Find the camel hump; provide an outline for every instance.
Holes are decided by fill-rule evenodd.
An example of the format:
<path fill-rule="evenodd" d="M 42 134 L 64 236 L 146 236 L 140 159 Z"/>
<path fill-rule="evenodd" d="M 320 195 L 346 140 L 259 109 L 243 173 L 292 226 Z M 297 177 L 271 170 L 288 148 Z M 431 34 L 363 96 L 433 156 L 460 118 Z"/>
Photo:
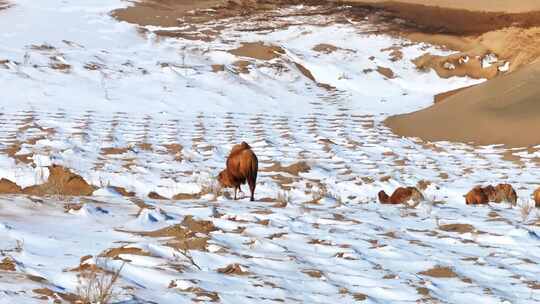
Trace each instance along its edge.
<path fill-rule="evenodd" d="M 230 154 L 229 154 L 230 156 L 238 154 L 243 151 L 246 150 L 251 150 L 251 149 L 250 145 L 245 142 L 242 142 L 242 143 L 234 145 L 231 150 Z"/>
<path fill-rule="evenodd" d="M 240 145 L 242 149 L 251 149 L 251 147 L 248 143 L 247 144 L 244 140 Z"/>

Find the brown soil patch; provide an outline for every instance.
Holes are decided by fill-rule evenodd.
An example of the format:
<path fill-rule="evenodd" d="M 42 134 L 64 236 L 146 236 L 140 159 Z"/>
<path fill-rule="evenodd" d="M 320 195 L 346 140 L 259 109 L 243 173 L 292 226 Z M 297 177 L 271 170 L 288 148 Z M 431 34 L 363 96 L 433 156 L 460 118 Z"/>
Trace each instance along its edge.
<path fill-rule="evenodd" d="M 454 76 L 463 77 L 468 76 L 472 78 L 479 79 L 483 78 L 490 79 L 495 77 L 499 74 L 498 67 L 504 65 L 504 60 L 487 68 L 483 68 L 481 64 L 481 58 L 470 58 L 467 63 L 460 64 L 459 61 L 462 55 L 458 54 L 449 56 L 437 56 L 429 54 L 425 54 L 422 56 L 417 58 L 412 62 L 421 70 L 427 70 L 431 69 L 435 70 L 439 77 L 445 78 L 456 77 Z"/>
<path fill-rule="evenodd" d="M 334 90 L 336 89 L 332 86 L 328 84 L 317 82 L 317 81 L 311 72 L 311 71 L 301 64 L 296 62 L 294 62 L 294 64 L 301 74 L 312 81 L 318 85 L 316 86 L 318 86 L 327 90 Z"/>
<path fill-rule="evenodd" d="M 153 237 L 168 237 L 173 238 L 167 242 L 167 246 L 184 250 L 198 250 L 202 251 L 206 250 L 207 244 L 209 237 L 201 237 L 196 234 L 202 234 L 207 235 L 217 230 L 211 221 L 194 220 L 192 216 L 186 216 L 180 225 L 178 224 L 154 231 L 136 233 L 144 236 Z"/>
<path fill-rule="evenodd" d="M 101 154 L 104 155 L 116 155 L 123 154 L 129 151 L 130 149 L 127 147 L 120 148 L 114 147 L 110 147 L 106 148 L 102 148 L 101 150 Z"/>
<path fill-rule="evenodd" d="M 238 74 L 249 74 L 249 67 L 251 64 L 251 62 L 243 60 L 238 60 L 240 61 L 235 61 L 233 64 L 234 69 L 237 75 Z"/>
<path fill-rule="evenodd" d="M 465 233 L 469 233 L 475 231 L 475 230 L 474 226 L 467 224 L 447 224 L 443 225 L 440 225 L 438 229 L 449 232 L 456 232 L 461 234 Z"/>
<path fill-rule="evenodd" d="M 275 0 L 271 1 L 259 0 L 233 0 L 229 1 L 219 0 L 143 0 L 135 2 L 132 6 L 116 10 L 111 13 L 112 16 L 119 20 L 143 26 L 151 25 L 163 27 L 173 27 L 182 26 L 186 24 L 192 24 L 187 29 L 177 30 L 162 30 L 154 31 L 154 33 L 160 36 L 181 38 L 193 40 L 202 40 L 209 41 L 219 36 L 220 31 L 225 27 L 221 24 L 206 26 L 202 29 L 198 29 L 195 25 L 197 24 L 214 22 L 221 19 L 240 16 L 247 16 L 254 13 L 266 11 L 287 5 L 300 4 L 321 3 L 322 0 Z"/>
<path fill-rule="evenodd" d="M 391 51 L 390 52 L 389 56 L 391 61 L 395 62 L 403 59 L 404 54 L 403 53 L 401 50 L 401 47 L 397 46 L 394 46 L 392 47 L 381 49 L 381 52 Z"/>
<path fill-rule="evenodd" d="M 175 161 L 180 161 L 182 160 L 182 156 L 183 146 L 179 144 L 165 144 L 167 145 L 163 145 L 167 150 L 169 154 L 174 156 Z"/>
<path fill-rule="evenodd" d="M 16 271 L 16 266 L 15 262 L 12 258 L 8 257 L 5 257 L 0 263 L 0 271 Z"/>
<path fill-rule="evenodd" d="M 314 51 L 323 53 L 328 54 L 332 53 L 338 50 L 338 47 L 335 46 L 330 44 L 322 43 L 324 44 L 319 44 L 312 48 Z"/>
<path fill-rule="evenodd" d="M 135 3 L 135 5 L 125 8 L 116 10 L 112 12 L 112 16 L 120 20 L 135 24 L 138 24 L 143 26 L 150 25 L 166 27 L 175 27 L 180 25 L 179 18 L 187 16 L 190 11 L 200 9 L 205 9 L 215 7 L 223 2 L 219 0 L 181 0 L 177 1 L 171 0 L 143 0 Z"/>
<path fill-rule="evenodd" d="M 300 161 L 300 162 L 295 163 L 288 166 L 282 166 L 279 162 L 275 162 L 270 166 L 262 169 L 261 171 L 266 172 L 282 172 L 290 174 L 294 176 L 299 176 L 300 173 L 305 173 L 310 171 L 311 167 L 304 161 Z"/>
<path fill-rule="evenodd" d="M 235 264 L 231 264 L 225 267 L 217 269 L 217 272 L 220 273 L 230 275 L 249 275 L 250 273 L 251 272 L 245 271 L 241 268 L 246 268 L 236 263 Z"/>
<path fill-rule="evenodd" d="M 7 154 L 7 156 L 8 156 L 14 159 L 15 159 L 16 163 L 22 163 L 29 164 L 33 162 L 33 160 L 29 158 L 33 154 L 17 154 L 22 148 L 22 143 L 18 141 L 15 141 L 10 145 L 6 148 L 1 151 Z"/>
<path fill-rule="evenodd" d="M 140 208 L 139 213 L 139 215 L 141 211 L 145 209 L 154 210 L 155 208 L 154 206 L 147 204 L 142 199 L 135 197 L 131 198 L 129 198 L 130 201 L 138 207 Z"/>
<path fill-rule="evenodd" d="M 311 277 L 314 278 L 320 278 L 324 275 L 323 274 L 320 270 L 312 269 L 305 269 L 307 270 L 302 270 L 302 273 L 306 274 Z"/>
<path fill-rule="evenodd" d="M 366 295 L 362 293 L 353 293 L 352 295 L 355 300 L 358 301 L 363 301 L 367 300 L 367 295 Z"/>
<path fill-rule="evenodd" d="M 446 267 L 437 266 L 433 268 L 419 273 L 421 275 L 423 275 L 438 278 L 452 278 L 457 277 L 457 275 L 451 268 L 447 267 Z"/>
<path fill-rule="evenodd" d="M 32 292 L 38 295 L 41 295 L 40 299 L 43 300 L 53 300 L 53 303 L 60 303 L 63 301 L 62 300 L 67 302 L 68 303 L 72 303 L 74 304 L 81 303 L 81 301 L 80 297 L 74 294 L 70 293 L 66 293 L 56 292 L 48 288 L 40 288 L 36 289 L 33 289 Z"/>
<path fill-rule="evenodd" d="M 186 193 L 178 193 L 171 198 L 174 200 L 196 200 L 201 198 L 201 193 L 196 193 L 192 194 Z"/>
<path fill-rule="evenodd" d="M 211 303 L 212 302 L 217 302 L 221 299 L 220 298 L 217 292 L 211 291 L 207 291 L 199 287 L 190 287 L 182 291 L 187 292 L 189 292 L 195 294 L 196 296 L 201 298 L 200 300 L 196 298 L 197 299 L 193 299 L 195 303 L 196 302 L 207 302 L 207 298 L 209 298 Z"/>
<path fill-rule="evenodd" d="M 147 151 L 151 151 L 153 150 L 152 145 L 152 144 L 144 142 L 142 143 L 137 144 L 137 147 L 142 150 Z"/>
<path fill-rule="evenodd" d="M 419 294 L 423 296 L 429 296 L 430 294 L 429 289 L 425 287 L 418 287 L 416 288 L 418 293 Z"/>
<path fill-rule="evenodd" d="M 122 196 L 127 197 L 133 197 L 135 196 L 135 192 L 127 191 L 125 188 L 117 186 L 110 186 L 110 188 Z"/>
<path fill-rule="evenodd" d="M 459 53 L 444 57 L 438 56 L 425 55 L 415 61 L 418 67 L 427 69 L 431 68 L 435 69 L 440 76 L 444 77 L 468 75 L 474 78 L 491 78 L 502 73 L 496 69 L 507 62 L 511 63 L 507 72 L 515 71 L 524 66 L 533 62 L 540 57 L 540 48 L 538 43 L 540 40 L 540 27 L 523 28 L 515 27 L 511 27 L 485 33 L 479 36 L 459 36 L 439 34 L 430 34 L 414 32 L 410 33 L 402 33 L 406 38 L 416 42 L 425 42 L 437 45 L 454 50 L 461 51 Z M 483 69 L 480 64 L 480 58 L 491 53 L 497 55 L 499 61 L 495 63 L 489 68 Z"/>
<path fill-rule="evenodd" d="M 71 172 L 70 170 L 58 165 L 49 166 L 49 176 L 46 184 L 31 186 L 23 189 L 23 193 L 26 194 L 38 196 L 55 195 L 80 196 L 90 196 L 94 192 L 95 188 L 91 186 L 80 176 Z"/>
<path fill-rule="evenodd" d="M 315 78 L 309 69 L 300 64 L 295 62 L 296 63 L 294 63 L 298 70 L 307 78 L 313 81 L 313 82 L 317 82 Z"/>
<path fill-rule="evenodd" d="M 151 255 L 147 252 L 146 252 L 139 248 L 133 247 L 120 247 L 116 248 L 111 248 L 107 250 L 99 255 L 101 257 L 106 257 L 114 259 L 122 259 L 118 256 L 122 254 L 137 255 L 145 256 L 149 256 Z"/>
<path fill-rule="evenodd" d="M 15 183 L 7 179 L 3 178 L 1 179 L 0 180 L 0 194 L 19 194 L 22 192 L 22 188 Z"/>
<path fill-rule="evenodd" d="M 525 67 L 518 71 L 491 80 L 458 93 L 449 97 L 443 102 L 426 109 L 409 114 L 395 116 L 386 120 L 386 124 L 397 134 L 402 136 L 419 137 L 429 141 L 437 141 L 444 140 L 471 143 L 480 145 L 497 144 L 505 144 L 511 147 L 526 147 L 540 144 L 540 139 L 532 130 L 540 130 L 540 122 L 537 118 L 540 111 L 540 104 L 538 100 L 540 89 L 536 80 L 540 78 L 540 62 Z M 456 117 L 460 119 L 456 124 Z"/>
<path fill-rule="evenodd" d="M 392 79 L 396 77 L 393 71 L 389 68 L 378 66 L 376 71 L 380 74 L 389 79 Z"/>
<path fill-rule="evenodd" d="M 148 196 L 149 198 L 157 200 L 166 200 L 168 199 L 162 196 L 156 192 L 153 191 L 148 194 Z"/>
<path fill-rule="evenodd" d="M 215 65 L 211 65 L 212 71 L 212 72 L 216 73 L 225 71 L 225 66 L 222 64 L 213 64 Z"/>
<path fill-rule="evenodd" d="M 71 70 L 71 65 L 59 62 L 54 61 L 49 64 L 49 66 L 50 68 L 56 70 L 66 73 L 69 73 Z"/>
<path fill-rule="evenodd" d="M 67 213 L 71 211 L 78 211 L 82 209 L 83 205 L 84 204 L 74 203 L 66 203 L 64 206 L 64 212 Z"/>
<path fill-rule="evenodd" d="M 268 61 L 279 57 L 286 52 L 283 49 L 277 46 L 267 45 L 261 42 L 255 42 L 253 43 L 244 43 L 238 48 L 228 51 L 232 54 L 241 57 L 246 57 L 255 59 Z"/>

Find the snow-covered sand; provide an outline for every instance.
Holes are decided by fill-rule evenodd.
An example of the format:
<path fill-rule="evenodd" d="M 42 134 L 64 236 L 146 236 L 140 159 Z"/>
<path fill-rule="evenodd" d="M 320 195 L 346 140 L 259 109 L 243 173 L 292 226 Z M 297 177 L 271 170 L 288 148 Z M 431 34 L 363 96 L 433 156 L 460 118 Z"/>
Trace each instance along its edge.
<path fill-rule="evenodd" d="M 279 12 L 282 17 L 261 22 L 254 16 L 214 22 L 229 24 L 213 42 L 158 37 L 149 26 L 143 34 L 136 26 L 114 20 L 107 13 L 127 3 L 116 1 L 18 1 L 8 10 L 0 11 L 0 81 L 2 85 L 0 108 L 0 149 L 20 147 L 14 155 L 0 154 L 0 175 L 26 187 L 40 182 L 48 176 L 46 167 L 52 163 L 65 165 L 99 188 L 92 198 L 41 199 L 20 197 L 0 198 L 0 250 L 16 264 L 16 271 L 0 271 L 0 303 L 37 303 L 41 287 L 63 295 L 76 292 L 79 281 L 75 269 L 85 255 L 109 270 L 120 267 L 122 260 L 94 258 L 112 248 L 135 247 L 137 254 L 120 254 L 119 258 L 129 261 L 122 268 L 118 299 L 141 303 L 189 303 L 194 299 L 228 303 L 279 302 L 328 303 L 332 301 L 379 303 L 441 302 L 532 303 L 540 300 L 538 276 L 540 269 L 538 211 L 522 215 L 539 178 L 535 151 L 507 151 L 499 147 L 477 147 L 448 143 L 431 143 L 397 137 L 380 123 L 389 115 L 413 111 L 432 104 L 433 95 L 479 82 L 465 78 L 439 79 L 434 72 L 420 73 L 410 61 L 428 50 L 433 54 L 449 54 L 432 47 L 371 33 L 372 24 L 322 15 L 294 16 L 294 12 L 311 8 L 293 7 Z M 261 170 L 254 204 L 244 200 L 236 202 L 209 194 L 183 201 L 158 201 L 146 198 L 151 191 L 168 198 L 199 193 L 210 187 L 232 145 L 243 140 L 249 142 L 259 157 Z M 474 208 L 465 206 L 463 196 L 474 184 L 504 182 L 514 183 L 520 197 L 518 208 L 505 204 Z M 187 228 L 190 218 L 211 221 L 215 229 L 192 232 L 191 239 L 208 239 L 204 246 L 188 251 L 197 267 L 188 261 L 163 234 L 142 233 L 171 226 Z M 414 209 L 378 205 L 375 193 L 402 185 L 415 185 L 422 180 L 432 183 L 423 192 L 429 200 Z M 269 61 L 238 57 L 228 52 L 246 42 L 262 41 L 282 48 L 284 53 Z M 117 186 L 136 193 L 138 199 L 121 198 L 110 186 Z M 331 43 L 337 50 L 327 53 L 312 49 L 320 44 Z M 302 172 L 280 168 L 301 162 L 308 165 Z M 396 76 L 390 79 L 377 72 L 378 67 L 390 68 Z M 403 54 L 400 60 L 390 54 L 397 48 Z M 217 269 L 237 264 L 229 273 Z M 243 60 L 248 70 L 239 68 L 238 61 Z M 224 65 L 215 73 L 212 65 Z M 316 82 L 305 75 L 308 69 Z"/>

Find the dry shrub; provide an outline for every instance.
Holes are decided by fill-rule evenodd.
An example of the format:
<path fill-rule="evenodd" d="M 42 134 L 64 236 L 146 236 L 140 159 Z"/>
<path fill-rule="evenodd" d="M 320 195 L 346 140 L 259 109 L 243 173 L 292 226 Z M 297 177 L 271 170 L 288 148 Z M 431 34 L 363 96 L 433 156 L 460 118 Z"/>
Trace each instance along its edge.
<path fill-rule="evenodd" d="M 217 180 L 212 178 L 207 178 L 209 179 L 203 180 L 201 183 L 201 195 L 210 194 L 214 195 L 214 200 L 222 194 L 222 188 L 220 184 Z"/>
<path fill-rule="evenodd" d="M 76 292 L 79 299 L 76 303 L 83 304 L 92 304 L 96 303 L 103 304 L 107 304 L 112 303 L 112 299 L 116 296 L 115 286 L 118 281 L 121 272 L 125 264 L 124 262 L 121 267 L 112 272 L 103 270 L 99 267 L 89 267 L 84 269 L 81 273 L 79 285 L 77 288 Z"/>
<path fill-rule="evenodd" d="M 320 187 L 320 188 L 315 187 L 311 190 L 312 198 L 312 202 L 317 203 L 321 200 L 327 196 L 327 192 L 325 188 L 324 190 L 324 187 Z"/>
<path fill-rule="evenodd" d="M 289 192 L 287 191 L 280 191 L 277 193 L 276 202 L 277 202 L 281 204 L 286 206 L 290 201 Z"/>
<path fill-rule="evenodd" d="M 528 220 L 530 214 L 534 208 L 534 205 L 529 203 L 528 201 L 522 200 L 520 206 L 520 212 L 522 219 L 523 222 L 527 221 L 527 218 Z"/>

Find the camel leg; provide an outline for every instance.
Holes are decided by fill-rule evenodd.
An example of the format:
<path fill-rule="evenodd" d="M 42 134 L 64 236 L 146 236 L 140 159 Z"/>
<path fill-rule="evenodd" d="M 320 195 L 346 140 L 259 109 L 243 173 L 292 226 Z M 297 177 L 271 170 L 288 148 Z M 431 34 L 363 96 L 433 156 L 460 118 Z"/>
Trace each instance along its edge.
<path fill-rule="evenodd" d="M 234 191 L 234 200 L 237 200 L 237 194 L 238 186 L 235 186 Z"/>
<path fill-rule="evenodd" d="M 256 184 L 255 180 L 253 179 L 248 179 L 249 189 L 250 187 L 251 196 L 250 201 L 254 201 L 254 195 Z"/>

